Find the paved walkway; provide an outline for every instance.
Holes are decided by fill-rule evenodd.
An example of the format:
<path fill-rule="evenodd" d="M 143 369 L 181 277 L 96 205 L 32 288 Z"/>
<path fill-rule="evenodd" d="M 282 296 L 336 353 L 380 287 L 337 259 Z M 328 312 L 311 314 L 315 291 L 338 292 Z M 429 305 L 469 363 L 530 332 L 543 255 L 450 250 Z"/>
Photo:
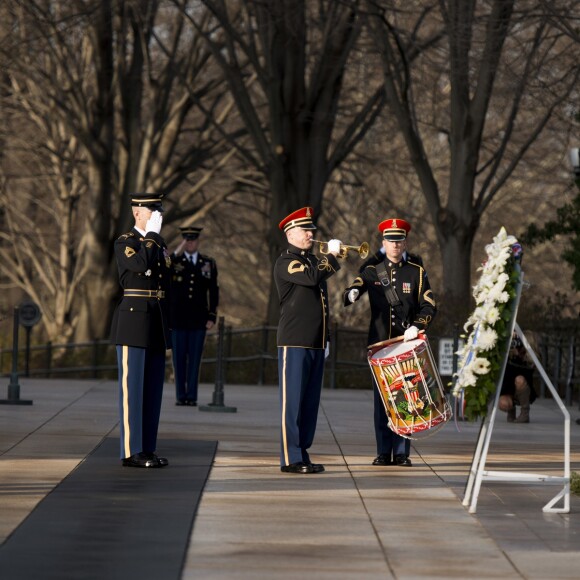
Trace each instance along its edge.
<path fill-rule="evenodd" d="M 219 440 L 217 456 L 200 503 L 181 579 L 274 579 L 300 576 L 314 579 L 509 578 L 563 579 L 580 577 L 580 496 L 571 496 L 571 514 L 544 514 L 541 508 L 559 491 L 557 486 L 515 483 L 483 483 L 476 514 L 469 514 L 461 501 L 479 429 L 479 424 L 449 424 L 432 436 L 412 443 L 413 468 L 373 467 L 372 392 L 341 390 L 323 392 L 318 431 L 311 453 L 313 460 L 327 465 L 325 474 L 303 476 L 280 473 L 278 463 L 278 404 L 276 387 L 225 386 L 225 404 L 237 407 L 237 413 L 202 412 L 198 408 L 173 406 L 173 386 L 166 385 L 158 451 L 163 454 L 163 439 Z M 4 542 L 35 506 L 97 446 L 105 435 L 117 435 L 116 386 L 113 382 L 21 379 L 21 399 L 33 399 L 33 406 L 0 406 L 0 544 Z M 502 413 L 495 428 L 487 468 L 556 475 L 563 475 L 563 430 L 560 412 L 552 401 L 535 401 L 530 425 L 507 424 Z M 580 471 L 580 427 L 573 422 L 580 414 L 575 407 L 572 412 L 572 470 Z M 202 385 L 200 403 L 212 401 L 212 385 Z M 0 578 L 11 580 L 1 569 Z"/>

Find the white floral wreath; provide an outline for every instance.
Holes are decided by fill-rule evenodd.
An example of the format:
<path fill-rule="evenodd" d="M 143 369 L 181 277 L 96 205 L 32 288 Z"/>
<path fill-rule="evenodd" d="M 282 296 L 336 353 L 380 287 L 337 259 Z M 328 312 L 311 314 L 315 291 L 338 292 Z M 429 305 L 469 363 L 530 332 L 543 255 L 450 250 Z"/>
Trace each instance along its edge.
<path fill-rule="evenodd" d="M 508 234 L 503 226 L 486 249 L 487 261 L 477 270 L 483 272 L 472 292 L 477 306 L 463 327 L 469 335 L 464 345 L 457 353 L 459 357 L 458 372 L 454 375 L 456 379 L 452 392 L 456 397 L 463 395 L 468 403 L 470 398 L 476 397 L 477 401 L 471 404 L 472 418 L 485 413 L 487 402 L 487 395 L 495 386 L 495 382 L 488 377 L 489 373 L 497 368 L 497 363 L 503 354 L 499 352 L 504 344 L 511 312 L 507 305 L 515 294 L 515 284 L 513 263 L 515 256 L 519 255 L 521 249 L 516 238 Z M 487 386 L 481 396 L 472 392 L 483 385 Z"/>

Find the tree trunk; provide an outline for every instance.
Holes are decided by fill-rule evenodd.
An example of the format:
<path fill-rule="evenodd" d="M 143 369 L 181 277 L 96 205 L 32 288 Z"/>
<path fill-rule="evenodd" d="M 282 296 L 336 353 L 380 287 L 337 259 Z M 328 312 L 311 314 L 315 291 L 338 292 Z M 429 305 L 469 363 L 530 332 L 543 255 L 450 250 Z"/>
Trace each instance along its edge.
<path fill-rule="evenodd" d="M 446 332 L 451 332 L 454 323 L 462 325 L 467 318 L 472 308 L 470 279 L 471 255 L 475 232 L 474 228 L 462 228 L 461 232 L 456 231 L 454 235 L 439 238 L 439 245 L 442 259 L 443 269 L 442 285 L 435 297 L 438 305 L 437 327 Z"/>

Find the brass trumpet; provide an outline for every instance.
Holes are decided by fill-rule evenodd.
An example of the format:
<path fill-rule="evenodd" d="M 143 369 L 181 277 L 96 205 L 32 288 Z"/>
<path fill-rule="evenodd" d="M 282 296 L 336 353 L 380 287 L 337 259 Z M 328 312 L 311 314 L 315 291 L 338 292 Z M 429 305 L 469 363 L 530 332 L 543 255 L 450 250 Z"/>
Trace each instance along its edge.
<path fill-rule="evenodd" d="M 341 244 L 339 253 L 337 257 L 342 258 L 346 258 L 349 251 L 356 251 L 359 255 L 361 259 L 365 259 L 369 256 L 370 247 L 367 242 L 363 242 L 360 246 L 346 245 Z M 313 242 L 319 244 L 319 250 L 321 254 L 328 254 L 328 242 L 320 241 L 312 239 Z"/>

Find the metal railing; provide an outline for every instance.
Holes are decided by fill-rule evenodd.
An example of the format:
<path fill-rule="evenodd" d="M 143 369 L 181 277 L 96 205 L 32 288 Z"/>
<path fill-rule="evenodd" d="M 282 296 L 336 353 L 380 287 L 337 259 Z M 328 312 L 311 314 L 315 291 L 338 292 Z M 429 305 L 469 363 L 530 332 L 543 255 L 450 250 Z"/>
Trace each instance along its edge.
<path fill-rule="evenodd" d="M 227 326 L 221 317 L 215 331 L 208 333 L 202 360 L 201 381 L 211 383 L 217 376 L 222 383 L 254 384 L 277 384 L 277 367 L 276 326 L 266 325 L 242 328 Z M 80 343 L 29 345 L 18 350 L 18 376 L 57 378 L 73 375 L 77 378 L 116 378 L 117 368 L 115 347 L 105 340 L 96 340 L 90 342 Z M 335 323 L 331 327 L 330 354 L 325 366 L 325 388 L 371 388 L 372 380 L 368 367 L 366 344 L 366 331 L 341 327 Z M 538 353 L 553 383 L 558 389 L 567 405 L 572 405 L 577 393 L 580 382 L 577 369 L 579 354 L 576 347 L 578 339 L 572 334 L 565 337 L 555 334 L 542 335 L 538 348 Z M 0 349 L 0 377 L 9 377 L 12 366 L 13 347 Z M 539 377 L 536 389 L 540 398 L 547 395 L 545 384 Z M 432 351 L 437 354 L 440 337 L 429 335 Z M 172 364 L 167 364 L 167 380 L 172 379 Z"/>

